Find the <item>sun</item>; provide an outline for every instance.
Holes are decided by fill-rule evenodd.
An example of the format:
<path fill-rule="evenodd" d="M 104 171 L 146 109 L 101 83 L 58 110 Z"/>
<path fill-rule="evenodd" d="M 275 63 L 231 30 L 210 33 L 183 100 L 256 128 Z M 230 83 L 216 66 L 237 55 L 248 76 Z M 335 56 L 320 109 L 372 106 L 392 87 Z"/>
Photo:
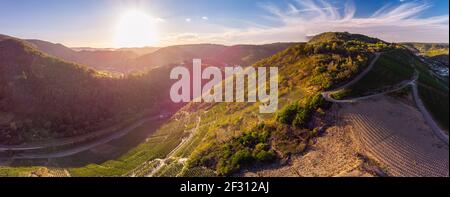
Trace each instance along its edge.
<path fill-rule="evenodd" d="M 142 12 L 138 11 L 129 11 L 122 15 L 116 27 L 115 43 L 116 47 L 139 47 L 150 46 L 154 45 L 158 43 L 158 35 L 156 25 L 154 20 L 149 16 Z"/>

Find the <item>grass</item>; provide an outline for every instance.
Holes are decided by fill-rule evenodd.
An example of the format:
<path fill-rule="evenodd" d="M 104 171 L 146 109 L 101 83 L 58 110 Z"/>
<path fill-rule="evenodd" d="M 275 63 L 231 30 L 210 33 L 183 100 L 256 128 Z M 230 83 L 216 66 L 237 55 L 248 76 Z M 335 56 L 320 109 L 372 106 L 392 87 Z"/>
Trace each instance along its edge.
<path fill-rule="evenodd" d="M 184 135 L 185 122 L 181 121 L 171 121 L 171 123 L 166 125 L 159 129 L 144 142 L 119 158 L 115 160 L 110 160 L 100 164 L 91 164 L 81 167 L 68 169 L 72 176 L 120 176 L 126 174 L 137 167 L 148 161 L 158 158 L 163 158 L 180 143 Z M 138 128 L 142 130 L 146 128 Z M 151 137 L 156 136 L 158 137 Z"/>
<path fill-rule="evenodd" d="M 27 176 L 32 172 L 38 170 L 43 167 L 34 166 L 28 167 L 2 167 L 4 166 L 0 167 L 0 177 L 20 177 Z"/>
<path fill-rule="evenodd" d="M 426 86 L 418 85 L 419 95 L 424 102 L 425 107 L 427 108 L 432 115 L 434 119 L 438 122 L 441 127 L 448 132 L 449 126 L 449 96 L 448 94 L 444 94 L 440 91 Z"/>
<path fill-rule="evenodd" d="M 440 79 L 432 75 L 428 67 L 414 56 L 413 55 L 402 50 L 396 50 L 382 54 L 374 67 L 368 74 L 357 83 L 343 90 L 333 94 L 332 97 L 336 99 L 352 98 L 369 95 L 380 91 L 387 87 L 394 85 L 411 78 L 414 73 L 414 68 L 418 71 L 419 75 L 418 83 L 419 95 L 423 101 L 425 106 L 432 115 L 433 117 L 444 130 L 448 131 L 449 127 L 449 103 L 448 82 Z"/>
<path fill-rule="evenodd" d="M 332 95 L 336 99 L 351 98 L 365 96 L 379 92 L 385 89 L 393 86 L 407 80 L 411 79 L 414 73 L 414 69 L 411 65 L 404 61 L 404 52 L 399 50 L 395 50 L 393 51 L 384 53 L 380 57 L 374 66 L 372 70 L 365 75 L 361 80 L 349 87 L 343 90 Z"/>
<path fill-rule="evenodd" d="M 215 172 L 212 170 L 207 168 L 201 167 L 193 167 L 195 168 L 190 168 L 185 170 L 181 175 L 184 177 L 215 177 L 217 176 Z"/>
<path fill-rule="evenodd" d="M 175 161 L 174 161 L 169 164 L 166 165 L 159 170 L 155 175 L 155 176 L 160 177 L 175 177 L 182 172 L 180 171 L 182 170 L 184 165 Z"/>
<path fill-rule="evenodd" d="M 448 132 L 449 128 L 449 97 L 448 82 L 440 79 L 436 77 L 430 72 L 428 67 L 417 59 L 413 57 L 413 63 L 419 72 L 419 76 L 418 85 L 419 95 L 427 109 L 440 126 L 440 127 Z"/>

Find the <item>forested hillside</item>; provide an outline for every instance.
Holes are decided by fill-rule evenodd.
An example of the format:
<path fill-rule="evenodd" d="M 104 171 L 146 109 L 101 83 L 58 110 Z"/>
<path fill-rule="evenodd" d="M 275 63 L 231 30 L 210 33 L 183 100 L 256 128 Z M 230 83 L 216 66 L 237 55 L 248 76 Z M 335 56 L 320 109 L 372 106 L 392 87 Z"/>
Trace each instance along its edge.
<path fill-rule="evenodd" d="M 176 108 L 170 108 L 176 105 L 169 102 L 169 93 L 171 82 L 168 77 L 172 67 L 181 63 L 189 65 L 193 58 L 205 58 L 204 63 L 225 65 L 224 62 L 239 63 L 246 62 L 251 63 L 256 62 L 257 58 L 269 56 L 277 51 L 289 46 L 290 44 L 275 44 L 262 47 L 256 46 L 247 46 L 240 50 L 229 49 L 221 45 L 206 44 L 173 46 L 160 49 L 153 53 L 131 60 L 135 55 L 128 51 L 76 51 L 62 45 L 38 40 L 24 40 L 2 35 L 0 41 L 0 144 L 18 144 L 81 135 L 128 121 L 132 121 L 140 117 L 145 113 L 157 112 L 167 107 L 166 112 Z M 123 71 L 128 72 L 136 70 L 141 72 L 125 75 L 116 75 L 112 73 L 95 70 L 91 67 L 101 69 L 112 64 L 112 71 Z M 81 65 L 74 62 L 80 62 L 85 64 Z M 229 51 L 219 56 L 223 51 Z M 47 51 L 50 55 L 41 51 Z M 86 65 L 95 65 L 90 67 Z"/>
<path fill-rule="evenodd" d="M 173 63 L 178 63 L 187 61 L 191 61 L 195 58 L 199 58 L 208 64 L 221 67 L 227 65 L 232 65 L 249 66 L 259 60 L 270 56 L 295 44 L 296 43 L 273 43 L 275 44 L 259 45 L 242 45 L 228 46 L 212 44 L 204 44 L 182 45 L 171 46 L 162 48 L 152 53 L 134 59 L 126 63 L 126 69 L 130 71 L 140 71 L 149 69 L 154 67 L 167 65 Z"/>
<path fill-rule="evenodd" d="M 143 74 L 138 76 L 114 77 L 106 73 L 99 72 L 81 65 L 64 61 L 47 55 L 37 50 L 25 42 L 11 37 L 1 36 L 0 42 L 0 144 L 17 144 L 55 138 L 74 136 L 95 131 L 118 123 L 127 120 L 136 118 L 142 113 L 146 112 L 150 113 L 159 104 L 166 99 L 168 94 L 157 93 L 169 89 L 170 82 L 166 80 L 165 74 L 170 72 L 169 68 L 156 70 L 152 73 Z M 166 73 L 162 75 L 157 72 Z"/>
<path fill-rule="evenodd" d="M 29 43 L 35 48 L 60 59 L 86 65 L 97 70 L 101 70 L 126 74 L 141 72 L 145 72 L 156 67 L 165 66 L 171 64 L 179 64 L 187 61 L 191 61 L 195 58 L 200 58 L 206 63 L 217 66 L 232 65 L 248 66 L 259 60 L 270 56 L 291 46 L 296 43 L 277 43 L 262 45 L 242 45 L 228 46 L 213 44 L 202 44 L 180 45 L 171 46 L 159 48 L 126 48 L 113 50 L 111 49 L 104 49 L 96 50 L 88 48 L 82 48 L 79 50 L 75 50 L 62 45 L 40 40 L 34 40 L 30 39 L 25 41 Z"/>
<path fill-rule="evenodd" d="M 405 43 L 403 44 L 411 49 L 416 50 L 416 52 L 426 57 L 430 58 L 430 60 L 439 62 L 448 67 L 449 63 L 449 47 L 448 43 L 446 44 L 442 43 Z"/>
<path fill-rule="evenodd" d="M 138 51 L 137 49 L 133 50 L 132 49 L 128 50 L 124 49 L 118 50 L 109 50 L 105 49 L 97 50 L 89 50 L 87 49 L 78 51 L 67 47 L 61 44 L 56 44 L 46 41 L 29 39 L 25 41 L 29 43 L 34 47 L 40 51 L 61 59 L 64 60 L 86 65 L 97 70 L 103 70 L 120 72 L 121 68 L 125 63 L 131 59 L 137 58 L 139 54 L 133 51 Z"/>

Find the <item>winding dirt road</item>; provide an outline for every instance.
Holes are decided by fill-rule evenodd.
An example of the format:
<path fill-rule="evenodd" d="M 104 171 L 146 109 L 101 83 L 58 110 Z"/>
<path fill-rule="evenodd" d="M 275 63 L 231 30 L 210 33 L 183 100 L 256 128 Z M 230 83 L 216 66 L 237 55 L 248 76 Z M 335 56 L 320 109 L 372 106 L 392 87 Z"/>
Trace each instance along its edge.
<path fill-rule="evenodd" d="M 111 141 L 122 137 L 149 121 L 154 121 L 159 119 L 162 117 L 159 115 L 143 119 L 119 131 L 113 133 L 107 136 L 93 141 L 88 143 L 72 147 L 68 149 L 47 153 L 25 153 L 17 154 L 11 157 L 11 159 L 32 159 L 53 158 L 57 158 L 69 156 L 82 152 L 103 144 L 107 143 Z M 82 142 L 93 137 L 94 136 L 99 135 L 99 132 L 95 133 L 96 134 L 76 137 L 71 140 L 65 140 L 62 142 L 58 142 L 40 145 L 30 145 L 22 146 L 4 147 L 0 150 L 36 150 L 48 148 L 53 147 L 56 145 L 68 145 Z"/>
<path fill-rule="evenodd" d="M 367 96 L 345 100 L 338 100 L 331 98 L 331 94 L 341 90 L 358 81 L 373 68 L 373 66 L 378 58 L 379 53 L 367 69 L 348 84 L 331 91 L 323 92 L 322 96 L 328 101 L 340 104 L 342 107 L 343 114 L 342 118 L 347 121 L 352 127 L 352 133 L 365 154 L 369 155 L 383 166 L 391 176 L 449 176 L 448 165 L 448 135 L 439 127 L 423 104 L 419 96 L 417 86 L 418 73 L 416 69 L 413 79 L 396 85 L 387 91 Z M 412 85 L 412 96 L 415 103 L 415 108 L 407 106 L 393 99 L 387 101 L 384 95 L 401 89 Z"/>
<path fill-rule="evenodd" d="M 161 115 L 156 115 L 151 117 L 142 119 L 138 121 L 132 125 L 117 132 L 110 128 L 105 129 L 91 133 L 69 138 L 65 138 L 53 140 L 48 140 L 40 142 L 21 145 L 0 145 L 0 151 L 17 151 L 36 150 L 48 148 L 68 145 L 80 143 L 86 141 L 90 139 L 94 139 L 98 137 L 112 133 L 112 134 L 123 133 L 128 133 L 129 128 L 135 128 L 143 124 L 148 121 L 156 120 L 161 118 Z"/>
<path fill-rule="evenodd" d="M 333 90 L 327 91 L 325 91 L 321 93 L 325 100 L 332 102 L 341 102 L 338 100 L 336 100 L 331 97 L 331 94 L 335 93 L 344 89 L 354 84 L 363 78 L 374 66 L 379 58 L 381 54 L 382 53 L 375 53 L 375 57 L 374 58 L 366 69 L 359 74 L 353 79 L 349 82 L 342 86 Z"/>
<path fill-rule="evenodd" d="M 147 177 L 151 177 L 155 175 L 158 171 L 166 165 L 166 161 L 170 159 L 173 159 L 175 153 L 183 146 L 188 142 L 189 142 L 194 135 L 198 130 L 200 126 L 201 121 L 201 117 L 199 115 L 197 123 L 195 128 L 191 129 L 188 136 L 182 139 L 180 143 L 163 158 L 159 158 L 147 161 L 142 165 L 137 166 L 136 168 L 125 174 L 128 176 L 135 177 L 136 177 L 139 171 L 140 172 L 145 171 L 146 166 L 145 164 L 148 164 L 153 162 L 157 162 L 157 165 L 151 171 L 144 174 L 143 176 Z M 177 158 L 177 161 L 184 160 L 186 159 L 184 158 Z"/>
<path fill-rule="evenodd" d="M 350 82 L 334 90 L 326 91 L 321 93 L 325 100 L 335 103 L 354 103 L 358 101 L 367 99 L 383 95 L 397 91 L 411 85 L 412 89 L 413 97 L 417 107 L 422 114 L 424 118 L 438 138 L 448 145 L 449 143 L 449 138 L 447 134 L 442 130 L 434 120 L 428 111 L 425 107 L 418 93 L 417 82 L 419 75 L 418 71 L 416 69 L 414 75 L 412 79 L 395 85 L 388 90 L 378 93 L 366 96 L 348 99 L 340 100 L 335 99 L 331 97 L 332 94 L 341 91 L 346 88 L 362 79 L 373 67 L 378 59 L 381 53 L 377 53 L 376 56 L 366 70 L 361 73 Z"/>
<path fill-rule="evenodd" d="M 431 128 L 436 136 L 442 141 L 446 143 L 448 147 L 449 141 L 449 137 L 438 125 L 434 120 L 424 105 L 422 101 L 419 96 L 417 84 L 416 82 L 412 84 L 411 83 L 412 87 L 413 97 L 417 107 L 422 114 L 427 123 Z"/>

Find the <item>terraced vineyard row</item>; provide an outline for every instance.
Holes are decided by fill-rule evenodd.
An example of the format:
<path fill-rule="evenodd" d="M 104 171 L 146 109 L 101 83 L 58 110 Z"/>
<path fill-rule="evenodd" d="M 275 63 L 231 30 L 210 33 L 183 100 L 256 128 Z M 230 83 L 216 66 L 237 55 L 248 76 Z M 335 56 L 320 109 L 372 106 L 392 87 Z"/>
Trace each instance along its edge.
<path fill-rule="evenodd" d="M 53 168 L 49 168 L 49 170 L 52 176 L 55 177 L 69 177 L 70 175 L 67 170 L 66 170 L 62 168 L 52 167 Z"/>
<path fill-rule="evenodd" d="M 144 176 L 149 173 L 156 168 L 159 163 L 159 161 L 153 160 L 145 162 L 142 165 L 128 173 L 123 176 L 141 177 Z"/>
<path fill-rule="evenodd" d="M 375 159 L 387 168 L 388 173 L 393 176 L 405 176 L 409 177 L 416 176 L 448 176 L 448 152 L 433 146 L 432 143 L 426 140 L 419 141 L 403 136 L 391 129 L 385 127 L 381 122 L 377 122 L 365 115 L 359 114 L 347 114 L 344 118 L 352 122 L 354 126 L 354 134 L 359 140 L 360 146 Z"/>
<path fill-rule="evenodd" d="M 185 177 L 215 177 L 217 176 L 215 172 L 213 170 L 201 167 L 193 167 L 195 168 L 185 169 L 187 170 L 183 172 L 182 176 Z"/>
<path fill-rule="evenodd" d="M 176 161 L 171 162 L 171 163 L 166 165 L 163 167 L 157 172 L 152 176 L 159 177 L 177 177 L 181 172 L 184 166 L 183 164 L 176 160 Z"/>

